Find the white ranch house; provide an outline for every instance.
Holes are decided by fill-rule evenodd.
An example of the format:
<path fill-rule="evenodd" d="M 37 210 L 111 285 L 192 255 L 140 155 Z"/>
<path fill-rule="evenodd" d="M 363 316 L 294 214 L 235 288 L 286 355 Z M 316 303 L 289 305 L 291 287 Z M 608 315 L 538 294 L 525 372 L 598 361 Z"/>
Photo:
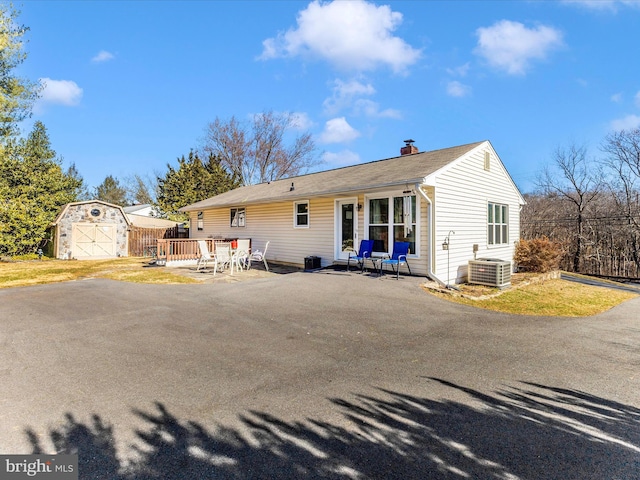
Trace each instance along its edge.
<path fill-rule="evenodd" d="M 349 245 L 358 248 L 361 239 L 375 240 L 374 254 L 392 253 L 393 241 L 409 241 L 411 245 L 408 260 L 413 274 L 428 276 L 444 284 L 466 281 L 468 261 L 485 257 L 512 262 L 515 244 L 519 238 L 520 211 L 524 199 L 489 141 L 485 141 L 427 152 L 418 152 L 409 140 L 401 150 L 402 156 L 238 188 L 180 209 L 190 215 L 190 238 L 250 238 L 253 248 L 263 249 L 269 240 L 268 261 L 304 266 L 306 257 L 320 256 L 322 267 L 346 262 Z M 403 217 L 410 204 L 411 216 Z M 448 250 L 442 247 L 447 240 Z"/>

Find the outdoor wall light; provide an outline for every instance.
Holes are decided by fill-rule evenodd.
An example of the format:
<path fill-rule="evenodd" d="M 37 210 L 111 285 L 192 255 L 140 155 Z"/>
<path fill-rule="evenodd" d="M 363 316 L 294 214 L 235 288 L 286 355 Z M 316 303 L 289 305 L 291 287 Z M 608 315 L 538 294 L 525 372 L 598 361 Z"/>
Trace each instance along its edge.
<path fill-rule="evenodd" d="M 362 210 L 363 206 L 362 204 L 358 203 L 357 206 L 357 210 L 360 211 Z"/>

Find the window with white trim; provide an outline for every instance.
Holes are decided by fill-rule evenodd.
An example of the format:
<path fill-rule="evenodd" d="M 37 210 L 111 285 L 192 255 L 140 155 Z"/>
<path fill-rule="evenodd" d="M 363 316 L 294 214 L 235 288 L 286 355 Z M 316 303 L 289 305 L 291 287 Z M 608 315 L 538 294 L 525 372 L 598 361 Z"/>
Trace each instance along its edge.
<path fill-rule="evenodd" d="M 241 207 L 237 208 L 230 208 L 230 227 L 245 227 L 245 207 Z"/>
<path fill-rule="evenodd" d="M 393 242 L 400 241 L 410 242 L 410 253 L 416 254 L 417 218 L 417 201 L 415 195 L 410 195 L 406 204 L 404 196 L 368 197 L 368 212 L 367 223 L 368 239 L 374 240 L 373 251 L 377 253 L 391 253 L 393 246 Z M 405 206 L 407 215 L 405 225 Z"/>
<path fill-rule="evenodd" d="M 508 205 L 493 203 L 488 203 L 488 215 L 487 226 L 488 230 L 487 235 L 487 240 L 489 245 L 501 245 L 508 244 L 509 240 L 508 235 Z"/>
<path fill-rule="evenodd" d="M 309 228 L 309 200 L 302 201 L 294 202 L 294 228 Z"/>
<path fill-rule="evenodd" d="M 201 211 L 197 213 L 197 229 L 198 231 L 202 231 L 204 228 L 204 221 L 203 212 Z"/>

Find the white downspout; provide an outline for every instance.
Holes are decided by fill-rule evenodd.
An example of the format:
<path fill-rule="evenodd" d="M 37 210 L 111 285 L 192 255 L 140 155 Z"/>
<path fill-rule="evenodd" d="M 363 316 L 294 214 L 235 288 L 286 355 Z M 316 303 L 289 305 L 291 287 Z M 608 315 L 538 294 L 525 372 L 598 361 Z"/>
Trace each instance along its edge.
<path fill-rule="evenodd" d="M 428 216 L 430 221 L 428 226 L 429 234 L 430 232 L 427 266 L 427 275 L 442 286 L 446 286 L 446 283 L 439 279 L 433 271 L 432 266 L 432 253 L 436 244 L 435 243 L 435 216 L 433 210 L 433 203 L 422 189 L 420 184 L 416 183 L 415 186 L 416 190 L 420 195 L 428 204 Z"/>

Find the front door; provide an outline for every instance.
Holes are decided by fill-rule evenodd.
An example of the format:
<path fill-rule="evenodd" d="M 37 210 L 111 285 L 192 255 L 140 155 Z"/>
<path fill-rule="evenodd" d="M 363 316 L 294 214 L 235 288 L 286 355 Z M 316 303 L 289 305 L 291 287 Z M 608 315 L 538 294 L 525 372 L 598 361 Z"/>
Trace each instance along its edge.
<path fill-rule="evenodd" d="M 336 219 L 337 228 L 336 243 L 336 258 L 347 260 L 349 253 L 349 249 L 353 248 L 357 249 L 357 199 L 350 199 L 348 200 L 341 200 L 337 202 Z"/>

